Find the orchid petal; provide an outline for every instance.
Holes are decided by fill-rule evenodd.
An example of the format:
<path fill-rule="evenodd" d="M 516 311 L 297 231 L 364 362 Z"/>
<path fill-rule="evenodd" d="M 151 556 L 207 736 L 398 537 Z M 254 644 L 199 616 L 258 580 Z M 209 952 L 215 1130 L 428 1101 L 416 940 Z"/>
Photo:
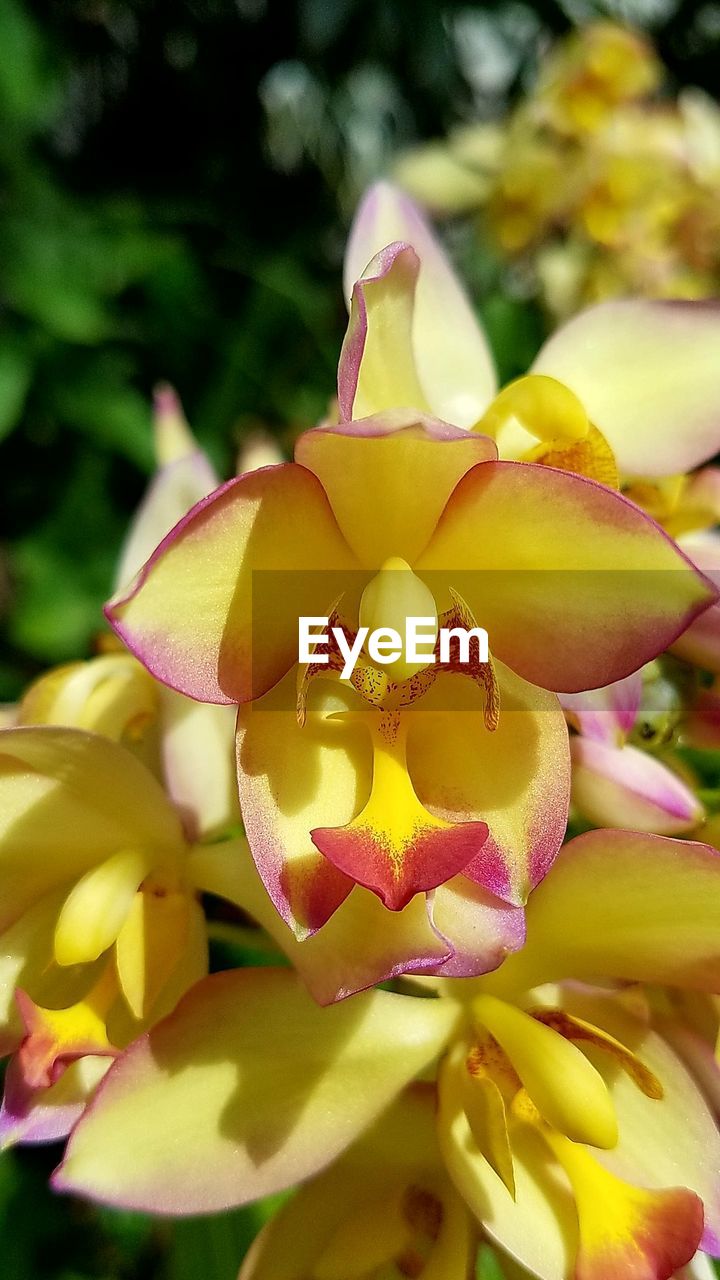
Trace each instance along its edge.
<path fill-rule="evenodd" d="M 304 467 L 286 464 L 234 478 L 194 508 L 163 541 L 130 588 L 107 606 L 107 616 L 124 642 L 162 682 L 200 701 L 231 703 L 258 696 L 284 675 L 297 658 L 297 618 L 325 612 L 340 590 L 334 571 L 351 569 L 356 563 L 340 535 L 321 485 Z"/>
<path fill-rule="evenodd" d="M 139 735 L 157 718 L 159 689 L 156 682 L 132 656 L 126 653 L 110 653 L 97 656 L 90 660 L 56 667 L 39 677 L 24 694 L 19 709 L 18 725 L 58 725 L 83 729 L 136 747 Z"/>
<path fill-rule="evenodd" d="M 489 461 L 474 468 L 457 484 L 430 543 L 414 567 L 422 577 L 442 570 L 488 632 L 491 652 L 523 677 L 546 688 L 572 692 L 620 680 L 669 645 L 713 599 L 713 589 L 653 521 L 630 502 L 593 481 L 533 464 Z"/>
<path fill-rule="evenodd" d="M 186 831 L 191 839 L 213 835 L 237 823 L 240 817 L 234 754 L 236 708 L 194 702 L 170 690 L 164 690 L 161 705 L 161 746 L 164 776 L 169 794 L 182 817 Z"/>
<path fill-rule="evenodd" d="M 700 1247 L 714 1253 L 720 1251 L 720 1136 L 707 1104 L 690 1073 L 664 1039 L 609 998 L 596 1000 L 571 990 L 563 998 L 563 1004 L 610 1031 L 639 1058 L 662 1084 L 662 1097 L 648 1097 L 625 1072 L 618 1072 L 609 1055 L 586 1048 L 588 1055 L 606 1081 L 618 1120 L 619 1140 L 613 1150 L 593 1152 L 598 1162 L 617 1176 L 639 1186 L 655 1190 L 680 1185 L 698 1194 L 705 1209 L 705 1232 Z"/>
<path fill-rule="evenodd" d="M 421 1086 L 408 1090 L 336 1164 L 300 1189 L 269 1223 L 251 1250 L 241 1270 L 239 1280 L 334 1280 L 366 1277 L 372 1265 L 383 1265 L 404 1247 L 404 1257 L 414 1258 L 413 1237 L 419 1235 L 422 1248 L 423 1280 L 467 1280 L 469 1259 L 475 1245 L 467 1211 L 442 1170 L 433 1130 L 434 1092 Z"/>
<path fill-rule="evenodd" d="M 53 1179 L 56 1188 L 85 1194 L 100 1201 L 163 1213 L 211 1212 L 247 1202 L 296 1183 L 323 1168 L 372 1123 L 395 1095 L 439 1053 L 457 1016 L 450 1002 L 412 1000 L 382 992 L 360 995 L 354 1001 L 320 1010 L 286 970 L 243 970 L 215 975 L 196 986 L 171 1017 L 133 1045 L 114 1066 L 71 1138 L 66 1157 Z"/>
<path fill-rule="evenodd" d="M 647 1280 L 666 1280 L 693 1257 L 700 1241 L 703 1227 L 703 1207 L 700 1198 L 684 1187 L 648 1189 L 631 1184 L 609 1172 L 589 1150 L 549 1131 L 546 1136 L 571 1183 L 579 1217 L 578 1251 L 574 1273 L 578 1280 L 600 1280 L 633 1272 Z"/>
<path fill-rule="evenodd" d="M 571 1275 L 577 1244 L 577 1217 L 567 1183 L 560 1171 L 548 1161 L 546 1148 L 540 1136 L 529 1125 L 514 1125 L 511 1134 L 515 1190 L 514 1198 L 476 1145 L 464 1109 L 465 1048 L 459 1043 L 440 1066 L 438 1135 L 445 1162 L 457 1188 L 487 1235 L 541 1280 L 552 1280 Z"/>
<path fill-rule="evenodd" d="M 661 761 L 632 746 L 616 747 L 581 737 L 571 739 L 573 801 L 584 818 L 598 826 L 612 826 L 669 836 L 678 835 L 694 830 L 703 820 L 704 810 L 691 788 Z"/>
<path fill-rule="evenodd" d="M 567 822 L 570 776 L 568 740 L 563 714 L 555 696 L 528 685 L 499 662 L 495 665 L 500 701 L 499 725 L 490 733 L 483 723 L 481 690 L 455 675 L 443 675 L 410 713 L 411 726 L 408 747 L 408 766 L 419 798 L 430 811 L 451 822 L 486 821 L 490 835 L 475 859 L 466 866 L 463 873 L 500 898 L 518 905 L 547 871 L 561 845 Z"/>
<path fill-rule="evenodd" d="M 525 937 L 524 913 L 521 908 L 510 906 L 464 875 L 453 878 L 427 896 L 428 917 L 437 936 L 446 940 L 450 951 L 448 958 L 432 966 L 425 966 L 422 972 L 446 978 L 479 976 L 497 968 L 509 954 L 522 947 Z"/>
<path fill-rule="evenodd" d="M 611 444 L 621 470 L 634 475 L 670 475 L 692 469 L 717 453 L 720 443 L 716 370 L 720 354 L 720 308 L 713 302 L 637 300 L 609 301 L 581 312 L 549 338 L 534 363 L 533 371 L 545 373 L 565 383 L 580 398 L 590 418 Z"/>
<path fill-rule="evenodd" d="M 352 706 L 357 695 L 343 687 L 319 681 L 313 686 L 306 723 L 301 727 L 297 721 L 294 677 L 290 675 L 257 703 L 238 709 L 238 763 L 241 808 L 254 859 L 275 907 L 300 938 L 322 927 L 348 894 L 354 882 L 324 858 L 313 843 L 310 832 L 318 827 L 343 825 L 351 820 L 365 791 L 370 789 L 371 761 L 368 736 L 362 726 L 334 719 L 332 713 Z"/>
<path fill-rule="evenodd" d="M 487 839 L 489 827 L 482 821 L 448 821 L 430 814 L 418 798 L 408 771 L 407 748 L 408 715 L 385 716 L 373 712 L 360 715 L 371 736 L 373 752 L 373 773 L 370 792 L 361 810 L 345 826 L 313 829 L 312 841 L 332 864 L 377 894 L 390 910 L 400 910 L 418 893 L 433 889 L 450 879 L 476 860 Z M 343 714 L 354 719 L 353 712 Z"/>
<path fill-rule="evenodd" d="M 640 710 L 643 684 L 641 672 L 637 671 L 622 680 L 601 688 L 578 693 L 561 695 L 560 700 L 571 724 L 585 737 L 611 745 L 618 745 L 633 728 Z"/>
<path fill-rule="evenodd" d="M 541 983 L 567 977 L 580 981 L 599 975 L 714 991 L 720 982 L 720 855 L 708 845 L 645 834 L 599 830 L 580 835 L 563 848 L 546 880 L 534 892 L 526 909 L 527 941 L 521 952 L 509 957 L 500 970 L 483 981 L 494 992 L 525 990 Z"/>
<path fill-rule="evenodd" d="M 188 455 L 180 457 L 161 468 L 151 483 L 134 517 L 122 548 L 116 575 L 116 587 L 119 589 L 128 585 L 163 539 L 191 508 L 217 488 L 220 482 L 207 458 L 197 449 Z"/>
<path fill-rule="evenodd" d="M 0 927 L 17 917 L 42 894 L 64 882 L 73 881 L 122 849 L 182 851 L 183 837 L 178 817 L 154 777 L 126 750 L 107 739 L 78 730 L 49 727 L 29 727 L 4 731 L 0 737 L 0 810 L 3 819 L 0 834 L 0 870 L 3 882 Z"/>
<path fill-rule="evenodd" d="M 357 886 L 318 933 L 299 942 L 278 915 L 263 887 L 244 841 L 232 841 L 194 849 L 188 860 L 189 871 L 198 887 L 234 902 L 261 924 L 290 960 L 316 1001 L 325 1005 L 405 973 L 451 976 L 476 976 L 498 966 L 508 953 L 521 946 L 524 938 L 523 912 L 498 900 L 460 875 L 426 897 L 417 896 L 400 912 L 389 914 L 374 894 Z"/>
<path fill-rule="evenodd" d="M 392 242 L 400 241 L 412 246 L 420 260 L 420 269 L 415 298 L 412 335 L 416 369 L 428 402 L 439 417 L 466 428 L 477 422 L 494 395 L 496 383 L 492 359 L 484 334 L 461 285 L 441 246 L 414 202 L 389 183 L 381 182 L 369 189 L 357 212 L 348 242 L 345 266 L 345 292 L 349 301 L 355 281 L 361 278 L 372 258 Z"/>
<path fill-rule="evenodd" d="M 423 897 L 417 897 L 401 912 L 389 914 L 374 894 L 357 886 L 319 932 L 299 942 L 277 912 L 265 890 L 252 861 L 246 842 L 242 851 L 237 840 L 194 849 L 189 856 L 189 871 L 198 887 L 234 902 L 261 924 L 290 960 L 315 1000 L 323 1005 L 337 1001 L 382 981 L 386 981 L 405 972 L 435 972 L 452 953 L 452 945 L 430 925 Z M 481 938 L 474 938 L 469 923 L 465 933 L 479 947 L 494 946 L 498 964 L 504 953 L 492 927 L 496 918 L 480 906 L 476 915 Z M 498 933 L 506 920 L 507 912 L 498 912 Z"/>
<path fill-rule="evenodd" d="M 116 941 L 126 921 L 139 886 L 151 869 L 152 861 L 150 850 L 127 849 L 118 852 L 89 870 L 71 889 L 61 909 L 55 931 L 55 959 L 62 967 L 91 962 Z"/>
<path fill-rule="evenodd" d="M 187 919 L 182 948 L 175 956 L 175 962 L 159 989 L 157 980 L 154 987 L 157 992 L 149 1007 L 149 1013 L 140 1029 L 145 1030 L 149 1021 L 154 1024 L 172 1012 L 186 993 L 207 976 L 209 960 L 208 949 L 208 927 L 201 903 L 189 897 L 186 904 Z M 138 1025 L 133 1019 L 129 1027 L 124 1025 L 115 1032 L 115 1020 L 112 1014 L 109 1020 L 109 1029 L 115 1036 L 116 1041 L 125 1044 L 138 1034 Z M 152 981 L 146 989 L 146 995 L 152 996 Z"/>
<path fill-rule="evenodd" d="M 164 382 L 155 387 L 153 393 L 153 429 L 155 457 L 159 468 L 164 468 L 197 452 L 197 444 L 186 418 L 180 398 L 173 386 Z"/>
<path fill-rule="evenodd" d="M 13 1052 L 18 1046 L 24 1034 L 15 999 L 15 991 L 19 987 L 28 992 L 37 1003 L 50 1007 L 75 1002 L 83 996 L 93 984 L 94 969 L 85 967 L 81 970 L 63 970 L 54 963 L 54 927 L 68 889 L 62 888 L 44 895 L 2 933 L 0 959 L 0 1055 Z"/>
<path fill-rule="evenodd" d="M 86 1056 L 70 1063 L 56 1082 L 49 1088 L 38 1091 L 26 1089 L 17 1069 L 17 1059 L 11 1060 L 6 1072 L 2 1107 L 0 1111 L 0 1150 L 19 1144 L 56 1142 L 65 1138 L 82 1114 L 90 1097 L 110 1066 L 108 1057 Z"/>
<path fill-rule="evenodd" d="M 720 605 L 714 604 L 696 619 L 688 629 L 677 639 L 672 647 L 676 655 L 714 673 L 720 672 Z M 686 555 L 716 588 L 720 587 L 720 536 L 714 530 L 703 533 L 683 535 L 678 544 Z"/>
<path fill-rule="evenodd" d="M 297 440 L 295 460 L 317 476 L 325 490 L 342 533 L 363 567 L 378 569 L 391 557 L 400 557 L 412 564 L 428 543 L 450 494 L 463 475 L 478 463 L 497 458 L 496 445 L 486 436 L 471 434 L 403 408 L 345 426 L 308 431 Z"/>
<path fill-rule="evenodd" d="M 353 289 L 349 323 L 341 351 L 338 370 L 338 404 L 341 420 L 347 422 L 404 406 L 430 413 L 430 408 L 418 379 L 412 344 L 413 304 L 420 263 L 414 250 L 408 244 L 396 243 L 388 246 L 374 257 Z"/>
<path fill-rule="evenodd" d="M 123 993 L 134 1016 L 139 1020 L 148 1014 L 183 952 L 189 929 L 190 900 L 187 894 L 179 892 L 166 892 L 161 895 L 148 891 L 135 894 L 118 935 L 116 957 L 118 975 Z"/>

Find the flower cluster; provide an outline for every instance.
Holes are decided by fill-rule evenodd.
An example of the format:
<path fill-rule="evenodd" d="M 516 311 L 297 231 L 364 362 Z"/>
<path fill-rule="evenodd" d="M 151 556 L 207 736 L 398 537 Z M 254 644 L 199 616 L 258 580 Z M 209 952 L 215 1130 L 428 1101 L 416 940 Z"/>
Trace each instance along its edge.
<path fill-rule="evenodd" d="M 617 296 L 702 298 L 717 293 L 720 277 L 720 112 L 715 102 L 700 91 L 687 88 L 674 98 L 660 94 L 667 75 L 645 37 L 607 21 L 582 28 L 564 39 L 543 64 L 536 83 L 504 123 L 461 126 L 445 141 L 428 144 L 399 158 L 397 176 L 404 187 L 438 214 L 482 212 L 483 223 L 502 252 L 528 272 L 555 317 L 567 316 L 586 304 Z"/>
<path fill-rule="evenodd" d="M 715 1049 L 720 1027 L 720 712 L 720 614 L 716 534 L 720 473 L 707 464 L 720 447 L 715 368 L 720 354 L 720 309 L 688 302 L 611 301 L 584 312 L 549 338 L 527 375 L 499 389 L 488 347 L 459 281 L 416 206 L 387 183 L 370 190 L 357 213 L 345 260 L 349 324 L 340 355 L 337 395 L 327 420 L 298 438 L 293 462 L 264 449 L 221 486 L 194 441 L 170 390 L 157 395 L 157 475 L 129 533 L 98 657 L 49 672 L 30 688 L 0 729 L 1 1047 L 8 1059 L 0 1131 L 3 1144 L 69 1139 L 53 1186 L 107 1204 L 176 1215 L 217 1211 L 295 1188 L 245 1258 L 240 1280 L 467 1280 L 481 1246 L 495 1249 L 502 1274 L 552 1280 L 657 1280 L 713 1274 L 708 1256 L 720 1256 L 720 1077 Z M 482 625 L 490 640 L 486 662 L 436 647 L 431 660 L 378 662 L 364 647 L 345 677 L 344 643 L 420 616 L 432 631 Z M 209 943 L 220 928 L 275 962 L 209 970 Z M 299 619 L 331 621 L 309 661 L 298 660 Z"/>

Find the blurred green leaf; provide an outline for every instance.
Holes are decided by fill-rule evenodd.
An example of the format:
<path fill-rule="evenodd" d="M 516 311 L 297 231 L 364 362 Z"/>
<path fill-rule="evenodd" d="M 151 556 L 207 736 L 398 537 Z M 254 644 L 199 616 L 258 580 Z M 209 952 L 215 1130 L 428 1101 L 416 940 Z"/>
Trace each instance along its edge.
<path fill-rule="evenodd" d="M 479 1248 L 476 1266 L 476 1280 L 504 1280 L 503 1273 L 496 1253 L 489 1245 L 483 1244 Z"/>
<path fill-rule="evenodd" d="M 260 1229 L 288 1196 L 281 1194 L 237 1210 L 201 1218 L 183 1219 L 174 1221 L 167 1263 L 167 1280 L 236 1280 L 240 1264 Z"/>
<path fill-rule="evenodd" d="M 6 329 L 0 333 L 0 440 L 8 434 L 16 424 L 23 408 L 32 375 L 34 362 L 29 343 Z"/>
<path fill-rule="evenodd" d="M 518 300 L 498 293 L 486 298 L 481 305 L 482 320 L 495 356 L 501 385 L 528 371 L 541 345 L 545 334 L 545 325 L 539 308 L 533 303 Z"/>

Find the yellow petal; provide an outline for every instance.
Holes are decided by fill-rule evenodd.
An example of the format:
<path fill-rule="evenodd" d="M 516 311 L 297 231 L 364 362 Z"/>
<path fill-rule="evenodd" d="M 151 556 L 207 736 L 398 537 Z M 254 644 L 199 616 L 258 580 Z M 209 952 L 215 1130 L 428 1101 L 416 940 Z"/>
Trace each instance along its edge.
<path fill-rule="evenodd" d="M 522 952 L 507 959 L 501 970 L 483 981 L 496 994 L 525 990 L 541 983 L 569 977 L 580 980 L 604 976 L 715 991 L 720 983 L 720 891 L 720 856 L 711 847 L 693 842 L 627 832 L 597 830 L 578 837 L 563 848 L 546 879 L 533 893 L 526 913 L 527 940 Z"/>
<path fill-rule="evenodd" d="M 139 885 L 150 869 L 151 859 L 146 851 L 131 849 L 118 852 L 97 867 L 87 872 L 73 888 L 63 904 L 55 931 L 55 958 L 57 963 L 64 966 L 93 961 L 116 940 L 131 909 L 133 900 Z"/>
<path fill-rule="evenodd" d="M 102 737 L 77 730 L 52 727 L 35 727 L 4 731 L 0 740 L 0 875 L 3 884 L 0 899 L 0 927 L 19 916 L 37 898 L 57 885 L 70 883 L 122 848 L 153 849 L 180 855 L 185 845 L 178 816 L 152 774 L 122 747 Z"/>
<path fill-rule="evenodd" d="M 190 901 L 187 894 L 182 892 L 157 892 L 149 891 L 134 894 L 129 911 L 118 934 L 116 955 L 117 969 L 123 993 L 136 1019 L 143 1019 L 151 1009 L 159 993 L 179 959 L 187 938 Z"/>
<path fill-rule="evenodd" d="M 608 302 L 586 309 L 552 335 L 535 360 L 534 370 L 560 380 L 576 393 L 592 421 L 608 440 L 623 473 L 639 475 L 670 475 L 689 470 L 712 457 L 718 450 L 717 382 L 714 373 L 720 352 L 720 313 L 715 305 L 638 299 Z"/>
<path fill-rule="evenodd" d="M 354 282 L 360 278 L 371 258 L 394 241 L 411 245 L 421 261 L 413 317 L 413 348 L 416 368 L 428 402 L 437 416 L 461 427 L 469 427 L 478 420 L 492 398 L 496 383 L 492 358 L 486 339 L 462 286 L 438 241 L 417 207 L 408 197 L 385 181 L 371 187 L 358 209 L 348 243 L 345 266 L 345 291 L 349 300 Z"/>
<path fill-rule="evenodd" d="M 496 457 L 496 445 L 485 436 L 457 430 L 424 418 L 421 413 L 399 410 L 353 424 L 352 428 L 331 428 L 307 432 L 296 442 L 295 460 L 318 477 L 327 495 L 341 531 L 363 567 L 378 570 L 391 557 L 401 557 L 411 565 L 427 545 L 447 501 L 461 477 L 479 463 Z"/>
<path fill-rule="evenodd" d="M 469 1127 L 463 1104 L 463 1073 L 465 1069 L 465 1048 L 459 1043 L 441 1064 L 439 1086 L 438 1137 L 446 1164 L 456 1186 L 485 1233 L 532 1273 L 544 1280 L 554 1280 L 571 1275 L 577 1241 L 577 1219 L 566 1179 L 548 1160 L 544 1142 L 531 1126 L 514 1123 L 511 1136 L 515 1184 L 514 1198 L 477 1147 Z"/>
<path fill-rule="evenodd" d="M 338 397 L 342 421 L 350 421 L 402 407 L 414 408 L 424 412 L 431 411 L 418 379 L 412 344 L 412 335 L 415 288 L 420 264 L 417 255 L 410 246 L 395 243 L 374 256 L 353 290 L 350 318 L 340 358 L 338 377 Z"/>
<path fill-rule="evenodd" d="M 126 1052 L 91 1109 L 75 1130 L 56 1184 L 103 1200 L 161 1212 L 210 1212 L 252 1200 L 294 1184 L 327 1165 L 378 1117 L 404 1086 L 433 1061 L 444 1045 L 457 1014 L 449 1001 L 414 1000 L 379 991 L 324 1009 L 318 1008 L 289 971 L 253 969 L 213 975 L 191 991 L 174 1014 Z"/>

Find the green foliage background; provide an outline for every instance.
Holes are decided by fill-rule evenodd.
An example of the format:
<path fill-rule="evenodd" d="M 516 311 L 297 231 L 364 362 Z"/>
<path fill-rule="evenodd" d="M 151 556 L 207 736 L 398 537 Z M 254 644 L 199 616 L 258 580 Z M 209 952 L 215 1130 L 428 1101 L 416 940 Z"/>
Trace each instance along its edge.
<path fill-rule="evenodd" d="M 714 89 L 720 34 L 717 5 L 660 0 L 594 5 L 587 0 L 533 4 L 512 0 L 486 5 L 425 0 L 0 0 L 0 624 L 0 700 L 14 700 L 27 680 L 49 664 L 91 653 L 124 529 L 151 471 L 150 395 L 157 379 L 175 383 L 202 444 L 227 475 L 243 435 L 262 423 L 288 446 L 296 432 L 318 420 L 332 392 L 344 317 L 339 280 L 344 231 L 356 194 L 402 144 L 439 134 L 457 121 L 499 112 L 531 70 L 547 35 L 601 13 L 636 19 L 652 30 L 676 79 Z M 177 1224 L 104 1211 L 53 1196 L 45 1187 L 58 1151 L 39 1149 L 0 1156 L 0 1272 L 4 1280 L 230 1280 L 266 1209 Z M 473 284 L 504 375 L 520 372 L 539 344 L 543 321 L 534 307 L 503 296 L 498 262 L 468 234 L 454 231 L 450 243 Z M 487 54 L 501 48 L 504 75 L 479 74 Z"/>

